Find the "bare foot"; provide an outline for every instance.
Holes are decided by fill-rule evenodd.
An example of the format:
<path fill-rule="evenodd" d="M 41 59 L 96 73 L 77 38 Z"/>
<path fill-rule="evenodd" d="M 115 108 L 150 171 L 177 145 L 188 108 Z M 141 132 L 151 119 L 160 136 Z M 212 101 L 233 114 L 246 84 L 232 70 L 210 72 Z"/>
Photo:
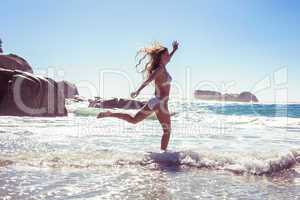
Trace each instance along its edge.
<path fill-rule="evenodd" d="M 108 111 L 104 112 L 100 112 L 97 116 L 97 118 L 102 118 L 111 116 L 112 112 Z"/>

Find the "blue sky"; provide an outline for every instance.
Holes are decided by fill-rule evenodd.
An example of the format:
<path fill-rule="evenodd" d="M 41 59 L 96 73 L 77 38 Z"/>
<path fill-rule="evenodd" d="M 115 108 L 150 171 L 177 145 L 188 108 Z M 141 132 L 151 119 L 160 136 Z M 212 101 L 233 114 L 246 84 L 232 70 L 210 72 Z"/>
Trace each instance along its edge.
<path fill-rule="evenodd" d="M 141 82 L 141 76 L 137 74 L 134 68 L 135 61 L 134 57 L 137 50 L 153 41 L 159 41 L 170 48 L 172 40 L 178 39 L 181 44 L 180 48 L 168 68 L 173 77 L 175 84 L 180 86 L 182 91 L 191 94 L 194 89 L 212 89 L 229 92 L 240 92 L 246 90 L 256 92 L 262 101 L 278 101 L 287 89 L 289 101 L 300 101 L 299 85 L 300 65 L 299 53 L 300 49 L 300 12 L 300 3 L 296 0 L 219 0 L 161 1 L 157 0 L 149 1 L 138 0 L 124 1 L 77 0 L 29 0 L 25 1 L 5 0 L 1 2 L 0 36 L 3 41 L 3 46 L 6 53 L 16 53 L 26 58 L 37 72 L 50 67 L 59 71 L 64 71 L 64 78 L 60 75 L 51 75 L 58 79 L 63 78 L 79 84 L 81 93 L 85 95 L 89 94 L 86 85 L 94 85 L 96 89 L 93 95 L 127 97 L 132 89 L 124 77 L 116 74 L 106 74 L 104 78 L 105 82 L 104 91 L 99 89 L 100 72 L 104 70 L 119 70 L 134 82 L 134 88 Z M 264 90 L 257 91 L 257 85 L 261 85 L 260 80 L 269 80 L 269 84 L 263 84 Z M 278 69 L 281 82 L 274 79 L 274 73 L 278 75 Z M 226 91 L 222 85 L 231 85 Z M 180 91 L 175 88 L 172 93 L 176 94 Z M 145 94 L 152 93 L 149 87 Z M 187 82 L 185 74 L 189 74 Z M 287 74 L 281 73 L 286 70 Z M 284 94 L 281 100 L 285 99 Z"/>

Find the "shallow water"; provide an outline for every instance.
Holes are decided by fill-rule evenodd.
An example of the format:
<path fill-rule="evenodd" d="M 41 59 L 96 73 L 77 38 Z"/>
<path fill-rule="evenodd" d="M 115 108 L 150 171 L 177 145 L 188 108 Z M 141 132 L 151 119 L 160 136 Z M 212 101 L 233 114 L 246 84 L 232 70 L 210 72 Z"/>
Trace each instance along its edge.
<path fill-rule="evenodd" d="M 159 151 L 161 132 L 161 128 L 154 116 L 137 125 L 132 125 L 116 119 L 95 119 L 98 109 L 85 108 L 87 103 L 69 104 L 70 117 L 58 118 L 0 117 L 0 199 L 186 199 L 300 199 L 300 107 L 296 105 L 264 105 L 204 103 L 199 101 L 191 102 L 172 101 L 170 107 L 173 114 L 172 119 L 172 136 L 168 152 L 164 153 Z M 132 113 L 137 111 L 128 111 Z"/>

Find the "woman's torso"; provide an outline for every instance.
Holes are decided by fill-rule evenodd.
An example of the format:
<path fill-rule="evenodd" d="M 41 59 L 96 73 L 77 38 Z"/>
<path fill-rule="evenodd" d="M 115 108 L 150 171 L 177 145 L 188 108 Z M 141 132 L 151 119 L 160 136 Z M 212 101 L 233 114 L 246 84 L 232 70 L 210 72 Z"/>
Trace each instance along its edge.
<path fill-rule="evenodd" d="M 166 101 L 169 99 L 170 89 L 170 83 L 172 80 L 171 76 L 170 75 L 166 69 L 164 68 L 161 73 L 157 76 L 154 82 L 155 82 L 155 96 L 163 100 L 167 100 Z"/>

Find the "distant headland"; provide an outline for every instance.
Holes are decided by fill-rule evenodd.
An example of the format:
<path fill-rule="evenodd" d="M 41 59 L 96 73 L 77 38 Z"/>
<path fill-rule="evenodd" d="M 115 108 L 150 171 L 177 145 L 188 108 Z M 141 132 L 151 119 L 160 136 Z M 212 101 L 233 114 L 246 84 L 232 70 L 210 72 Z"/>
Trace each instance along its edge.
<path fill-rule="evenodd" d="M 257 102 L 259 101 L 257 97 L 253 94 L 249 92 L 243 92 L 239 94 L 223 94 L 219 92 L 206 90 L 196 90 L 194 93 L 194 97 L 197 99 L 205 100 L 224 101 L 243 102 Z"/>

